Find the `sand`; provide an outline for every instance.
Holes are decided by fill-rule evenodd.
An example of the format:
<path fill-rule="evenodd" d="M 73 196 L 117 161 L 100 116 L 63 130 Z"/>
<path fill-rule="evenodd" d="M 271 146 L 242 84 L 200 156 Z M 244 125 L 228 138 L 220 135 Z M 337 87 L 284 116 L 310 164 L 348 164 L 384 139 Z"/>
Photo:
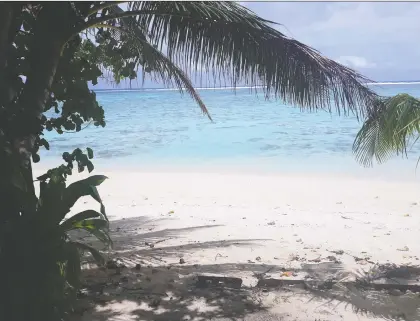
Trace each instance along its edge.
<path fill-rule="evenodd" d="M 418 264 L 420 252 L 418 211 L 420 206 L 420 186 L 416 182 L 357 177 L 345 175 L 245 172 L 193 170 L 111 170 L 99 168 L 96 172 L 110 177 L 99 189 L 107 209 L 114 239 L 114 257 L 119 257 L 129 269 L 138 264 L 159 268 L 171 265 L 178 268 L 181 276 L 195 273 L 241 277 L 245 286 L 253 287 L 258 281 L 257 274 L 271 269 L 266 275 L 270 277 L 298 278 L 307 277 L 308 267 L 326 262 L 339 263 L 341 276 L 371 267 L 376 263 Z M 361 316 L 354 314 L 344 314 L 343 310 L 319 308 L 320 304 L 308 303 L 304 300 L 294 298 L 278 303 L 278 297 L 270 301 L 270 314 L 260 320 L 328 319 L 335 320 L 344 316 L 346 320 L 360 320 Z M 130 301 L 125 303 L 109 303 L 108 309 L 119 311 L 119 320 L 149 320 L 149 318 L 133 318 L 132 311 L 139 310 L 139 306 Z M 93 200 L 83 199 L 73 208 L 75 212 L 85 209 L 99 207 Z M 222 315 L 212 315 L 214 320 L 222 319 Z M 184 320 L 174 317 L 167 320 Z M 251 315 L 243 320 L 253 320 Z M 285 270 L 294 274 L 284 275 Z M 71 179 L 87 176 L 77 175 Z M 323 275 L 330 273 L 327 269 Z"/>

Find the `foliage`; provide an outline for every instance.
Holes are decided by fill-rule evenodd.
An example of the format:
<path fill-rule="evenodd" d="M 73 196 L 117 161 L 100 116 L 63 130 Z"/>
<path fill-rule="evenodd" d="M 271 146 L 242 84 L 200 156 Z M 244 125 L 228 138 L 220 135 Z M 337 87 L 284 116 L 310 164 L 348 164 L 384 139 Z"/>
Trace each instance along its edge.
<path fill-rule="evenodd" d="M 407 155 L 407 152 L 410 142 L 415 143 L 419 137 L 420 129 L 420 100 L 413 97 L 407 94 L 399 94 L 392 97 L 385 97 L 377 100 L 356 137 L 353 147 L 353 151 L 358 161 L 366 166 L 371 166 L 373 157 L 379 163 L 383 163 L 395 154 Z"/>
<path fill-rule="evenodd" d="M 66 172 L 63 172 L 63 166 L 49 171 L 39 179 L 40 189 L 36 212 L 31 216 L 21 216 L 1 226 L 0 241 L 0 260 L 3 264 L 0 268 L 0 273 L 7 273 L 7 284 L 3 284 L 9 291 L 6 296 L 1 298 L 5 304 L 0 305 L 0 316 L 2 320 L 57 320 L 61 317 L 71 301 L 66 299 L 74 298 L 79 285 L 81 268 L 80 256 L 81 252 L 89 251 L 98 264 L 104 265 L 104 258 L 98 250 L 87 244 L 70 239 L 69 232 L 75 230 L 84 230 L 96 237 L 107 246 L 112 245 L 108 232 L 108 222 L 103 205 L 96 188 L 105 180 L 106 176 L 96 175 L 73 183 L 66 187 Z M 81 196 L 91 196 L 101 204 L 101 211 L 88 210 L 75 214 L 69 214 L 70 209 Z"/>

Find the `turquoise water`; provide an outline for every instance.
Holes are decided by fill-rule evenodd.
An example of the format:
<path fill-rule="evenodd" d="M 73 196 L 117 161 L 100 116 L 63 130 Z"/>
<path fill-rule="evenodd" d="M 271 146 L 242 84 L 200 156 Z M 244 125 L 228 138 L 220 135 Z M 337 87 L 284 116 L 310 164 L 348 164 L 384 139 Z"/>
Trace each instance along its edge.
<path fill-rule="evenodd" d="M 95 163 L 100 164 L 126 166 L 219 164 L 263 164 L 274 168 L 322 170 L 339 169 L 355 169 L 359 167 L 352 156 L 351 149 L 354 138 L 361 125 L 353 116 L 346 117 L 321 111 L 317 112 L 302 112 L 297 108 L 285 105 L 279 101 L 266 101 L 262 93 L 256 95 L 248 89 L 237 89 L 236 93 L 229 89 L 217 90 L 200 90 L 200 94 L 210 112 L 214 122 L 210 122 L 200 111 L 195 102 L 186 93 L 182 96 L 177 91 L 163 90 L 129 91 L 105 91 L 97 93 L 97 98 L 105 109 L 107 125 L 105 128 L 97 128 L 92 125 L 80 132 L 60 135 L 51 132 L 46 134 L 51 146 L 51 151 L 42 151 L 41 156 L 48 163 L 60 163 L 61 153 L 78 148 L 91 147 L 95 152 Z M 420 97 L 420 84 L 391 85 L 373 86 L 380 94 L 389 95 L 405 92 Z M 415 149 L 406 164 L 415 162 L 420 154 L 419 149 Z"/>

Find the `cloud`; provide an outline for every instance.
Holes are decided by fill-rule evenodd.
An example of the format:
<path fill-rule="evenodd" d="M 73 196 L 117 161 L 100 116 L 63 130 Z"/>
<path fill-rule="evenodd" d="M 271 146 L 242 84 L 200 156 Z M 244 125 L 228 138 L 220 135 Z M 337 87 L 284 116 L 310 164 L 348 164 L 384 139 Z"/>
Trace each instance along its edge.
<path fill-rule="evenodd" d="M 246 6 L 257 14 L 269 20 L 281 23 L 277 28 L 286 34 L 302 42 L 315 48 L 328 57 L 334 59 L 346 57 L 346 63 L 373 80 L 381 81 L 386 80 L 420 80 L 420 42 L 416 41 L 420 27 L 420 2 L 247 2 Z"/>
<path fill-rule="evenodd" d="M 376 64 L 372 62 L 369 62 L 366 58 L 357 56 L 340 56 L 339 58 L 335 60 L 339 63 L 346 66 L 357 69 L 362 68 L 372 68 L 376 67 Z"/>
<path fill-rule="evenodd" d="M 420 41 L 417 41 L 420 28 L 420 2 L 240 2 L 240 4 L 250 9 L 260 16 L 267 19 L 282 24 L 276 26 L 280 31 L 318 50 L 324 55 L 350 67 L 360 72 L 367 77 L 375 81 L 400 80 L 420 80 Z M 161 86 L 151 82 L 147 82 L 144 87 Z"/>

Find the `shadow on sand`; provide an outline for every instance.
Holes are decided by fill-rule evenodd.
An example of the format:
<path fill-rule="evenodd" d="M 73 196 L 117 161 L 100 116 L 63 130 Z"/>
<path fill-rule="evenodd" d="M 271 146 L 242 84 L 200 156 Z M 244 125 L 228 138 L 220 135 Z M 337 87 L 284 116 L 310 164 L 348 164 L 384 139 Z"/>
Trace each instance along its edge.
<path fill-rule="evenodd" d="M 183 236 L 188 233 L 217 226 L 199 226 L 176 229 L 159 229 L 160 221 L 144 217 L 111 222 L 111 229 L 114 248 L 108 258 L 117 264 L 112 268 L 94 268 L 87 257 L 88 268 L 84 272 L 85 287 L 71 320 L 95 321 L 110 320 L 178 321 L 185 320 L 244 320 L 251 321 L 264 320 L 268 321 L 314 319 L 335 320 L 342 318 L 347 320 L 360 319 L 366 316 L 392 320 L 420 320 L 420 302 L 419 295 L 408 291 L 404 292 L 392 290 L 376 291 L 363 287 L 363 282 L 353 284 L 339 283 L 344 275 L 349 275 L 340 264 L 326 263 L 302 265 L 301 269 L 294 270 L 295 275 L 303 276 L 301 281 L 292 286 L 288 285 L 269 288 L 242 285 L 234 282 L 236 277 L 245 273 L 252 275 L 255 284 L 269 275 L 279 275 L 285 270 L 282 266 L 253 263 L 229 263 L 197 265 L 174 263 L 181 255 L 199 250 L 226 247 L 244 247 L 261 245 L 267 239 L 234 240 L 182 243 Z M 221 275 L 220 281 L 209 284 L 197 282 L 201 275 Z M 176 240 L 180 245 L 162 246 L 167 239 Z M 418 279 L 420 274 L 417 269 L 410 274 L 411 278 Z M 317 285 L 310 285 L 304 280 L 322 280 Z M 86 237 L 80 234 L 76 237 Z"/>

